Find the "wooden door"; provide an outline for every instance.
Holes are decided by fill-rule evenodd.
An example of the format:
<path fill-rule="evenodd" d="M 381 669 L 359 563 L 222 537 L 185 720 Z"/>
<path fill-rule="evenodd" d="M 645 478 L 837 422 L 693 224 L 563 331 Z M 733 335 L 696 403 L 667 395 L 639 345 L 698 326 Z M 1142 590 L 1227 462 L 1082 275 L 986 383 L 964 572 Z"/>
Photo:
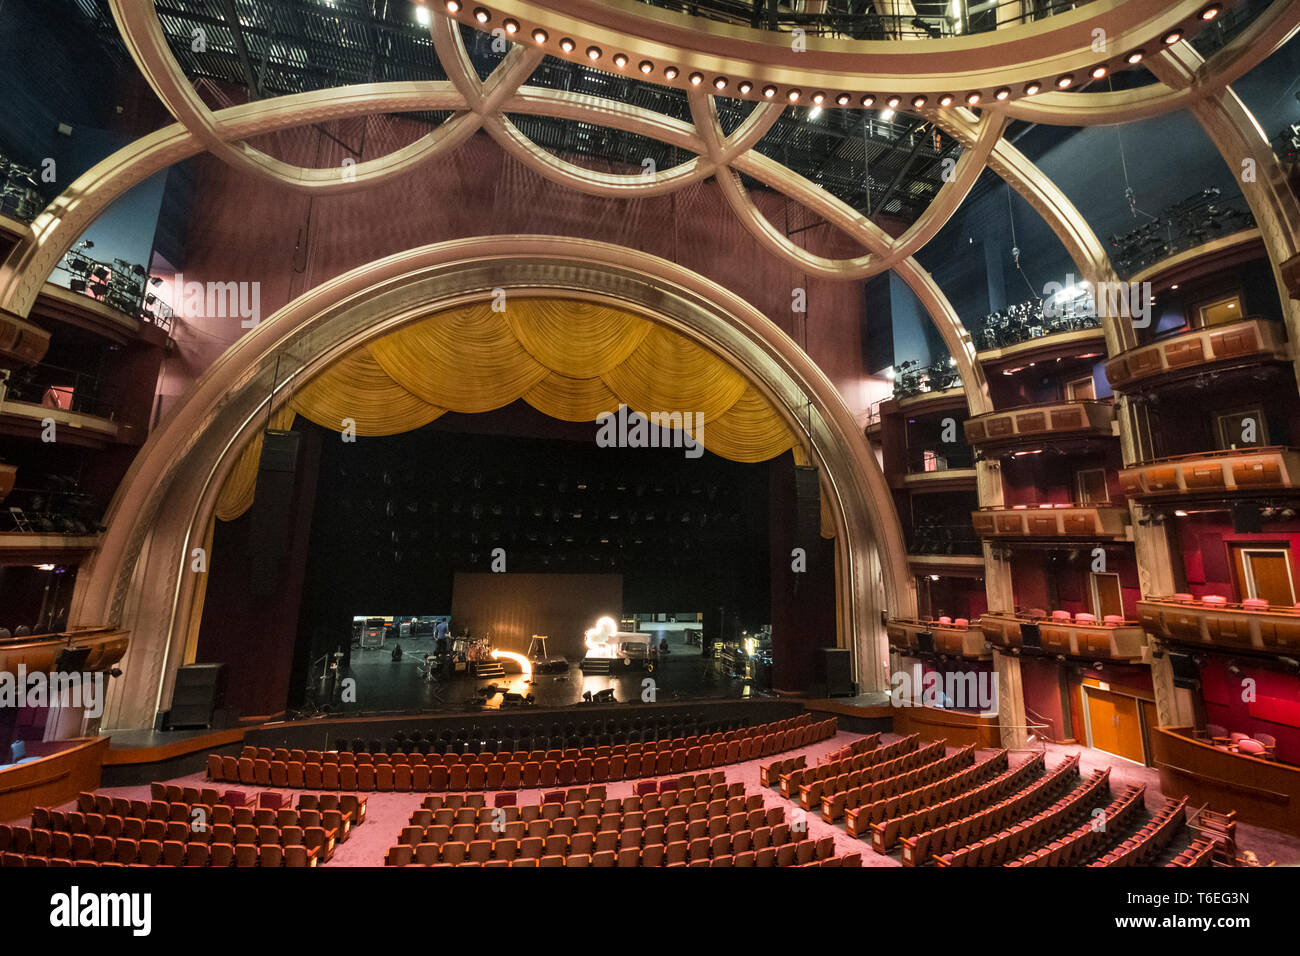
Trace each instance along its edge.
<path fill-rule="evenodd" d="M 1085 685 L 1084 692 L 1087 703 L 1091 747 L 1138 762 L 1145 763 L 1138 703 L 1136 699 Z"/>
<path fill-rule="evenodd" d="M 1289 549 L 1231 545 L 1240 598 L 1261 598 L 1271 605 L 1290 607 L 1295 604 L 1295 596 Z"/>
<path fill-rule="evenodd" d="M 1109 501 L 1105 469 L 1087 469 L 1076 472 L 1076 477 L 1078 496 L 1078 504 L 1083 505 L 1091 505 L 1105 503 Z"/>
<path fill-rule="evenodd" d="M 1090 376 L 1085 378 L 1067 382 L 1067 398 L 1071 400 L 1096 400 L 1095 380 Z"/>
<path fill-rule="evenodd" d="M 1105 615 L 1112 615 L 1123 616 L 1123 608 L 1119 575 L 1115 573 L 1092 573 L 1091 578 L 1094 613 L 1099 621 L 1104 621 Z"/>

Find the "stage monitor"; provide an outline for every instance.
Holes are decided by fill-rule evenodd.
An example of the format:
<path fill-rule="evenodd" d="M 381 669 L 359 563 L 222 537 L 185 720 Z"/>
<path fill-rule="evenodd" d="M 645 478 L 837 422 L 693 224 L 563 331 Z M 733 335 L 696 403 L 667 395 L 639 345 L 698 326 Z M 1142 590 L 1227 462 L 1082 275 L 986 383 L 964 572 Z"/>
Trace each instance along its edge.
<path fill-rule="evenodd" d="M 1176 652 L 1169 652 L 1170 663 L 1173 674 L 1174 687 L 1194 689 L 1200 685 L 1200 669 L 1192 655 Z"/>

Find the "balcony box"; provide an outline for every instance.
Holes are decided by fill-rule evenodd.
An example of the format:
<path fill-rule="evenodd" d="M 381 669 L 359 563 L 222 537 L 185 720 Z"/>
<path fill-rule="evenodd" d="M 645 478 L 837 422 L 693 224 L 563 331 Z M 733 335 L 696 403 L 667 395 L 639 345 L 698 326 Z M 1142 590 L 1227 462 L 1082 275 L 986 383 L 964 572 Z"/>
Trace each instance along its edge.
<path fill-rule="evenodd" d="M 1157 459 L 1139 463 L 1120 472 L 1120 485 L 1126 495 L 1139 499 L 1149 499 L 1167 495 L 1289 489 L 1300 487 L 1300 451 L 1280 446 L 1268 446 L 1217 451 Z"/>
<path fill-rule="evenodd" d="M 1249 650 L 1293 656 L 1300 651 L 1300 609 L 1274 606 L 1261 609 L 1249 608 L 1239 604 L 1183 600 L 1171 596 L 1149 598 L 1138 603 L 1139 618 L 1144 629 L 1153 636 L 1181 643 L 1235 650 Z"/>
<path fill-rule="evenodd" d="M 979 620 L 962 625 L 910 619 L 893 619 L 886 625 L 890 647 L 904 654 L 933 653 L 972 659 L 982 659 L 988 657 L 984 633 L 981 629 Z"/>
<path fill-rule="evenodd" d="M 1268 360 L 1286 361 L 1288 356 L 1283 330 L 1279 324 L 1256 318 L 1249 318 L 1235 323 L 1190 330 L 1153 343 L 1128 350 L 1116 356 L 1107 363 L 1106 372 L 1112 387 L 1126 391 L 1157 377 L 1185 370 L 1223 363 Z"/>
<path fill-rule="evenodd" d="M 1074 438 L 1112 435 L 1113 407 L 1110 403 L 1090 400 L 1045 403 L 981 415 L 968 419 L 964 424 L 967 441 L 973 446 L 980 447 L 1017 444 L 1033 444 L 1040 439 L 1060 437 Z"/>
<path fill-rule="evenodd" d="M 1128 533 L 1129 515 L 1127 508 L 1115 506 L 1052 505 L 1041 507 L 1009 508 L 984 508 L 972 513 L 972 522 L 976 532 L 982 537 L 1004 539 L 1072 538 L 1093 540 L 1112 539 L 1125 539 Z"/>
<path fill-rule="evenodd" d="M 979 623 L 989 644 L 1004 650 L 1021 650 L 1024 646 L 1024 627 L 1037 628 L 1041 650 L 1047 653 L 1097 660 L 1133 660 L 1141 657 L 1146 639 L 1142 626 L 1136 621 L 1104 622 L 1080 622 L 1072 620 L 1041 618 L 1006 612 L 984 614 Z"/>

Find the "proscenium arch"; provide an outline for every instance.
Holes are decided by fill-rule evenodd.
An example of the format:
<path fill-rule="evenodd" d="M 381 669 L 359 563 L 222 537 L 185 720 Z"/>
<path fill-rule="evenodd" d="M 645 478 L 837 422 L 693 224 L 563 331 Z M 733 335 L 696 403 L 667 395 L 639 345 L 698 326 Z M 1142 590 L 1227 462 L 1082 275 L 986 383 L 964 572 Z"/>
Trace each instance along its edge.
<path fill-rule="evenodd" d="M 207 371 L 136 456 L 110 507 L 100 545 L 79 574 L 70 617 L 75 623 L 112 621 L 132 631 L 132 645 L 107 704 L 105 727 L 148 727 L 169 694 L 175 669 L 180 662 L 197 579 L 190 556 L 201 545 L 222 485 L 240 452 L 295 389 L 348 352 L 400 326 L 446 309 L 490 299 L 498 289 L 517 295 L 556 295 L 613 305 L 671 327 L 727 361 L 757 387 L 812 450 L 836 532 L 837 627 L 854 654 L 858 683 L 865 692 L 887 688 L 882 612 L 913 616 L 916 599 L 900 525 L 886 481 L 863 433 L 835 386 L 787 334 L 740 296 L 681 266 L 636 250 L 594 241 L 540 236 L 502 236 L 444 242 L 393 255 L 348 272 L 300 296 L 230 347 Z"/>

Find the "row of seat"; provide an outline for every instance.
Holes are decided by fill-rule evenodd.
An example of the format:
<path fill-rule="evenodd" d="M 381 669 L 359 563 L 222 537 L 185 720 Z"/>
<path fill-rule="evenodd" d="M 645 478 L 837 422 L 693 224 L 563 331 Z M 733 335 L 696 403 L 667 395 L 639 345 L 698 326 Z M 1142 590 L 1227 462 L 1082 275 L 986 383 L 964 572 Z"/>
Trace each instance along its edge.
<path fill-rule="evenodd" d="M 795 770 L 807 768 L 807 754 L 801 753 L 795 756 L 777 760 L 767 764 L 761 764 L 759 768 L 759 779 L 761 787 L 772 787 L 777 785 L 780 775 L 790 773 Z M 878 738 L 879 734 L 873 735 Z"/>
<path fill-rule="evenodd" d="M 960 832 L 967 818 L 971 819 L 972 836 L 982 836 L 1001 827 L 1008 817 L 1012 818 L 1036 797 L 1037 787 L 1051 784 L 1052 776 L 1024 787 L 1044 772 L 1045 764 L 1044 755 L 1039 753 L 1025 761 L 1018 767 L 1003 773 L 989 782 L 927 808 L 882 822 L 870 824 L 872 849 L 883 855 L 900 840 L 947 824 L 950 836 Z"/>
<path fill-rule="evenodd" d="M 953 801 L 942 803 L 938 821 L 909 834 L 900 834 L 904 866 L 920 866 L 927 860 L 927 853 L 950 853 L 1022 819 L 1039 806 L 1045 806 L 1067 789 L 1079 775 L 1079 756 L 1067 757 L 1052 773 L 1044 774 L 1047 761 L 1044 753 L 1038 753 L 1016 767 Z"/>
<path fill-rule="evenodd" d="M 939 856 L 935 861 L 943 866 L 1000 866 L 1006 861 L 1050 841 L 1056 836 L 1089 815 L 1092 810 L 1109 798 L 1109 768 L 1095 771 L 1091 777 L 1050 806 L 1000 831 L 975 842 Z"/>
<path fill-rule="evenodd" d="M 1168 798 L 1165 805 L 1135 834 L 1088 865 L 1096 867 L 1146 866 L 1161 853 L 1186 822 L 1186 797 L 1178 799 Z"/>
<path fill-rule="evenodd" d="M 1165 866 L 1169 867 L 1199 867 L 1212 865 L 1215 848 L 1215 843 L 1211 840 L 1198 837 Z"/>
<path fill-rule="evenodd" d="M 991 757 L 976 763 L 974 745 L 970 745 L 938 762 L 871 785 L 869 797 L 864 787 L 834 797 L 823 801 L 823 819 L 832 822 L 828 817 L 845 816 L 851 810 L 854 816 L 853 832 L 866 832 L 870 823 L 876 823 L 917 811 L 975 788 L 1008 769 L 1006 751 L 995 752 Z M 836 802 L 842 798 L 845 802 L 837 807 Z"/>
<path fill-rule="evenodd" d="M 861 867 L 861 853 L 854 853 L 817 859 L 815 847 L 811 859 L 801 862 L 801 854 L 807 858 L 809 851 L 800 849 L 811 840 L 800 844 L 780 848 L 770 847 L 757 851 L 752 850 L 723 855 L 692 858 L 690 849 L 674 845 L 671 860 L 666 847 L 654 848 L 647 854 L 632 846 L 620 851 L 603 851 L 592 854 L 547 855 L 540 858 L 490 859 L 481 862 L 467 858 L 458 863 L 440 861 L 434 862 L 421 862 L 415 859 L 416 855 L 409 847 L 393 847 L 385 864 L 391 866 L 426 866 L 541 867 L 626 867 L 656 866 L 765 867 L 786 866 Z"/>
<path fill-rule="evenodd" d="M 1142 812 L 1145 790 L 1144 784 L 1129 788 L 1107 806 L 1101 821 L 1091 819 L 1083 823 L 1064 837 L 1006 864 L 1010 866 L 1066 867 L 1080 865 L 1093 857 L 1112 840 L 1114 832 L 1120 832 L 1133 823 Z"/>
<path fill-rule="evenodd" d="M 871 768 L 890 763 L 915 751 L 919 745 L 919 735 L 913 734 L 891 743 L 844 758 L 821 762 L 817 766 L 793 770 L 777 777 L 780 794 L 787 799 L 797 799 L 800 787 L 844 773 Z M 893 775 L 885 772 L 884 776 Z"/>
<path fill-rule="evenodd" d="M 910 753 L 870 767 L 850 772 L 799 786 L 798 801 L 803 810 L 817 810 L 826 798 L 842 793 L 849 799 L 848 793 L 854 793 L 854 802 L 861 802 L 863 795 L 874 793 L 876 785 L 893 780 L 890 786 L 908 787 L 935 779 L 941 774 L 937 766 L 946 760 L 946 738 L 927 744 Z"/>
<path fill-rule="evenodd" d="M 738 762 L 800 746 L 835 734 L 834 719 L 809 726 L 716 745 L 706 744 L 644 754 L 621 754 L 605 757 L 482 764 L 427 765 L 423 764 L 326 764 L 274 761 L 209 755 L 207 772 L 212 780 L 235 779 L 256 785 L 333 790 L 388 791 L 407 792 L 520 789 L 669 775 Z"/>
<path fill-rule="evenodd" d="M 856 739 L 837 749 L 826 753 L 819 759 L 819 763 L 826 763 L 850 758 L 854 756 L 876 750 L 880 745 L 880 733 L 872 733 Z"/>

